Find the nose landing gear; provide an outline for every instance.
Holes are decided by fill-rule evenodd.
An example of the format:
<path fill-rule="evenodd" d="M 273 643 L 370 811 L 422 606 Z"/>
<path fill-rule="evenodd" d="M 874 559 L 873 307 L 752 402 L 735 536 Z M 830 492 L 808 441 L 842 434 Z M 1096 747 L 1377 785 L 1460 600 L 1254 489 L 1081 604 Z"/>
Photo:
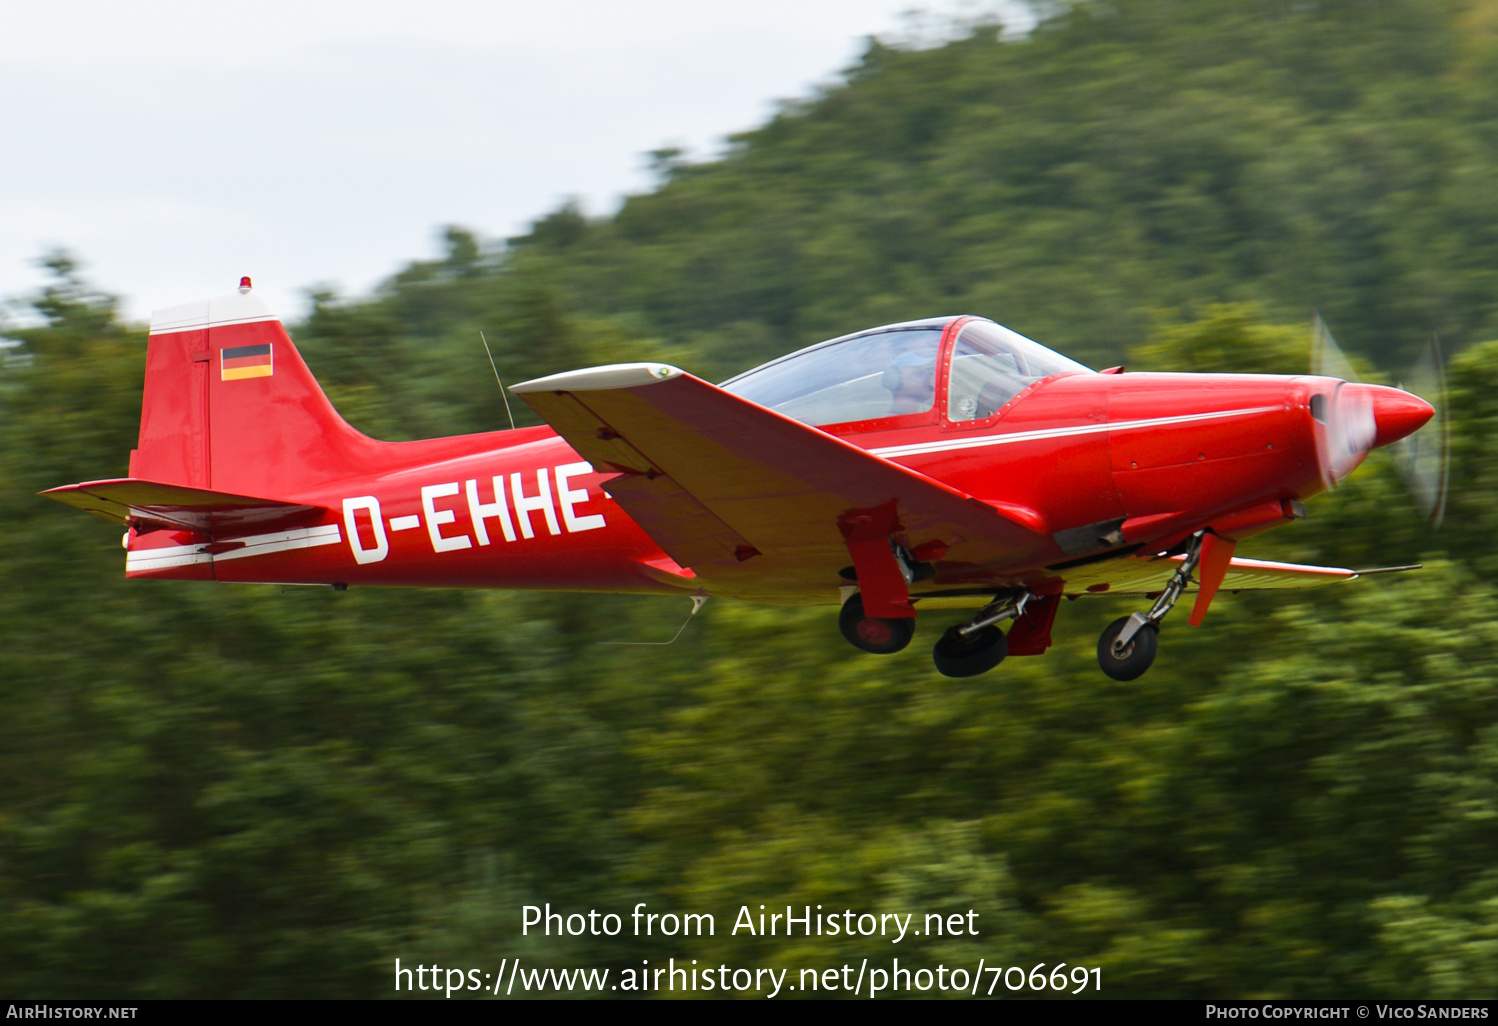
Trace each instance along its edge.
<path fill-rule="evenodd" d="M 1102 632 L 1097 650 L 1100 667 L 1107 676 L 1117 681 L 1130 681 L 1138 678 L 1150 668 L 1156 655 L 1160 621 L 1168 614 L 1192 580 L 1191 576 L 1200 561 L 1205 530 L 1194 534 L 1184 559 L 1174 572 L 1164 590 L 1147 613 L 1136 612 L 1114 621 Z"/>
<path fill-rule="evenodd" d="M 1134 680 L 1148 670 L 1155 658 L 1158 642 L 1158 628 L 1153 622 L 1138 626 L 1134 618 L 1142 614 L 1135 614 L 1117 619 L 1104 630 L 1098 642 L 1098 659 L 1103 672 L 1112 679 L 1120 681 Z M 1124 629 L 1132 624 L 1135 628 L 1128 640 L 1123 642 L 1119 640 Z"/>

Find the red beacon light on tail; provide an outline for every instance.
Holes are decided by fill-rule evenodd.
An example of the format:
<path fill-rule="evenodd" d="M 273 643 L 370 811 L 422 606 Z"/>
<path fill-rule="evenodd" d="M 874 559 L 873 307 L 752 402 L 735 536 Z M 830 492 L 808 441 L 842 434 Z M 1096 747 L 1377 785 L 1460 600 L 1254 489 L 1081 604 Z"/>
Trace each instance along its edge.
<path fill-rule="evenodd" d="M 251 278 L 248 276 L 242 276 L 238 286 L 238 291 L 242 294 L 248 294 L 252 288 Z"/>

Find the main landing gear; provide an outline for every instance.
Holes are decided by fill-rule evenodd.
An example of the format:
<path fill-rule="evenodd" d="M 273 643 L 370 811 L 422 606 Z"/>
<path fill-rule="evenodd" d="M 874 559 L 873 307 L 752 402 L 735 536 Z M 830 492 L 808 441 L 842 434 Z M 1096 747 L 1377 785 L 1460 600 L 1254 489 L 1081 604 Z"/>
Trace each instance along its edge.
<path fill-rule="evenodd" d="M 1031 597 L 1028 592 L 1022 592 L 1016 597 L 1000 598 L 983 609 L 971 621 L 949 628 L 933 647 L 933 661 L 938 672 L 947 677 L 959 678 L 979 675 L 997 666 L 1008 654 L 1008 640 L 997 625 L 1001 621 L 1020 617 Z"/>
<path fill-rule="evenodd" d="M 948 628 L 932 649 L 933 663 L 940 674 L 955 678 L 975 676 L 997 667 L 1010 653 L 1010 640 L 998 626 L 1003 620 L 1016 619 L 1024 630 L 1015 637 L 1015 655 L 1039 655 L 1050 643 L 1050 628 L 1060 593 L 1038 598 L 1024 588 L 1001 593 L 968 622 Z M 1203 556 L 1206 530 L 1193 534 L 1182 560 L 1148 612 L 1136 612 L 1114 621 L 1103 631 L 1097 646 L 1098 663 L 1106 675 L 1117 681 L 1133 681 L 1148 671 L 1157 654 L 1160 624 L 1191 584 Z M 860 594 L 855 592 L 844 602 L 838 623 L 847 640 L 862 651 L 878 654 L 892 654 L 906 649 L 914 636 L 914 617 L 886 618 L 867 616 Z M 1209 556 L 1206 574 L 1211 576 L 1215 564 L 1218 583 L 1231 551 L 1230 547 Z M 1028 615 L 1025 607 L 1036 603 Z"/>
<path fill-rule="evenodd" d="M 844 602 L 839 618 L 839 627 L 845 638 L 852 644 L 863 651 L 875 654 L 891 654 L 901 651 L 908 646 L 914 635 L 915 617 L 897 618 L 879 618 L 866 616 L 860 594 L 855 593 Z"/>
<path fill-rule="evenodd" d="M 1009 651 L 1008 639 L 998 626 L 1001 621 L 1022 617 L 1032 595 L 1022 590 L 999 597 L 966 623 L 950 627 L 935 644 L 932 655 L 936 669 L 945 676 L 957 678 L 974 676 L 991 670 L 1004 660 Z M 914 633 L 915 618 L 886 619 L 866 616 L 860 595 L 855 593 L 844 602 L 838 624 L 846 639 L 857 648 L 874 654 L 892 654 L 908 647 Z"/>
<path fill-rule="evenodd" d="M 1131 681 L 1143 675 L 1150 667 L 1155 659 L 1158 644 L 1159 622 L 1170 612 L 1188 585 L 1200 559 L 1205 532 L 1198 532 L 1192 539 L 1184 560 L 1175 570 L 1164 590 L 1147 613 L 1136 612 L 1113 621 L 1101 634 L 1097 650 L 1100 667 L 1107 676 L 1117 681 Z"/>

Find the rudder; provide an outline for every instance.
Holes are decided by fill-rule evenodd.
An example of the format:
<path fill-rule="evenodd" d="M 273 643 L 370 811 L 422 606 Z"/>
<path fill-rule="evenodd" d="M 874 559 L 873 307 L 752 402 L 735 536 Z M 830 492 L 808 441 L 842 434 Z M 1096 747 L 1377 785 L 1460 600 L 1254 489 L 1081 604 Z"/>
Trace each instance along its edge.
<path fill-rule="evenodd" d="M 281 323 L 262 300 L 244 286 L 238 292 L 152 312 L 139 443 L 131 455 L 130 476 L 169 484 L 243 494 L 285 497 L 322 482 L 360 473 L 377 464 L 379 453 L 389 445 L 364 436 L 341 418 L 317 383 Z"/>

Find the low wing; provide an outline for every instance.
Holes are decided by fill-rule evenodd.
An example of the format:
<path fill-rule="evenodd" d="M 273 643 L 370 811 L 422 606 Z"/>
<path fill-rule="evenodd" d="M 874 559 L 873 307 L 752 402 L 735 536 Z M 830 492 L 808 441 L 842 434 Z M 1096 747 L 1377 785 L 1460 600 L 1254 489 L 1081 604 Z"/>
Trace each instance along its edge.
<path fill-rule="evenodd" d="M 265 499 L 128 478 L 88 482 L 51 489 L 39 494 L 123 525 L 130 523 L 192 531 L 203 534 L 236 533 L 290 526 L 310 519 L 325 511 L 320 507 Z"/>
<path fill-rule="evenodd" d="M 1176 556 L 1162 559 L 1127 557 L 1070 569 L 1065 572 L 1066 593 L 1147 594 L 1161 591 L 1184 556 Z M 1419 567 L 1393 567 L 1359 571 L 1341 568 L 1295 564 L 1234 557 L 1231 562 L 1220 591 L 1266 590 L 1306 588 L 1352 580 L 1365 575 L 1415 569 Z M 1188 593 L 1196 591 L 1193 585 L 1187 588 Z"/>
<path fill-rule="evenodd" d="M 616 471 L 604 488 L 677 563 L 725 583 L 734 594 L 771 601 L 800 601 L 812 594 L 823 601 L 838 584 L 837 570 L 849 564 L 848 538 L 866 524 L 872 537 L 904 533 L 913 548 L 935 542 L 948 551 L 947 559 L 977 565 L 1000 565 L 1040 553 L 1051 541 L 1039 520 L 1026 524 L 1023 511 L 1001 511 L 955 489 L 663 364 L 624 364 L 565 373 L 513 386 L 514 390 L 599 471 Z"/>

